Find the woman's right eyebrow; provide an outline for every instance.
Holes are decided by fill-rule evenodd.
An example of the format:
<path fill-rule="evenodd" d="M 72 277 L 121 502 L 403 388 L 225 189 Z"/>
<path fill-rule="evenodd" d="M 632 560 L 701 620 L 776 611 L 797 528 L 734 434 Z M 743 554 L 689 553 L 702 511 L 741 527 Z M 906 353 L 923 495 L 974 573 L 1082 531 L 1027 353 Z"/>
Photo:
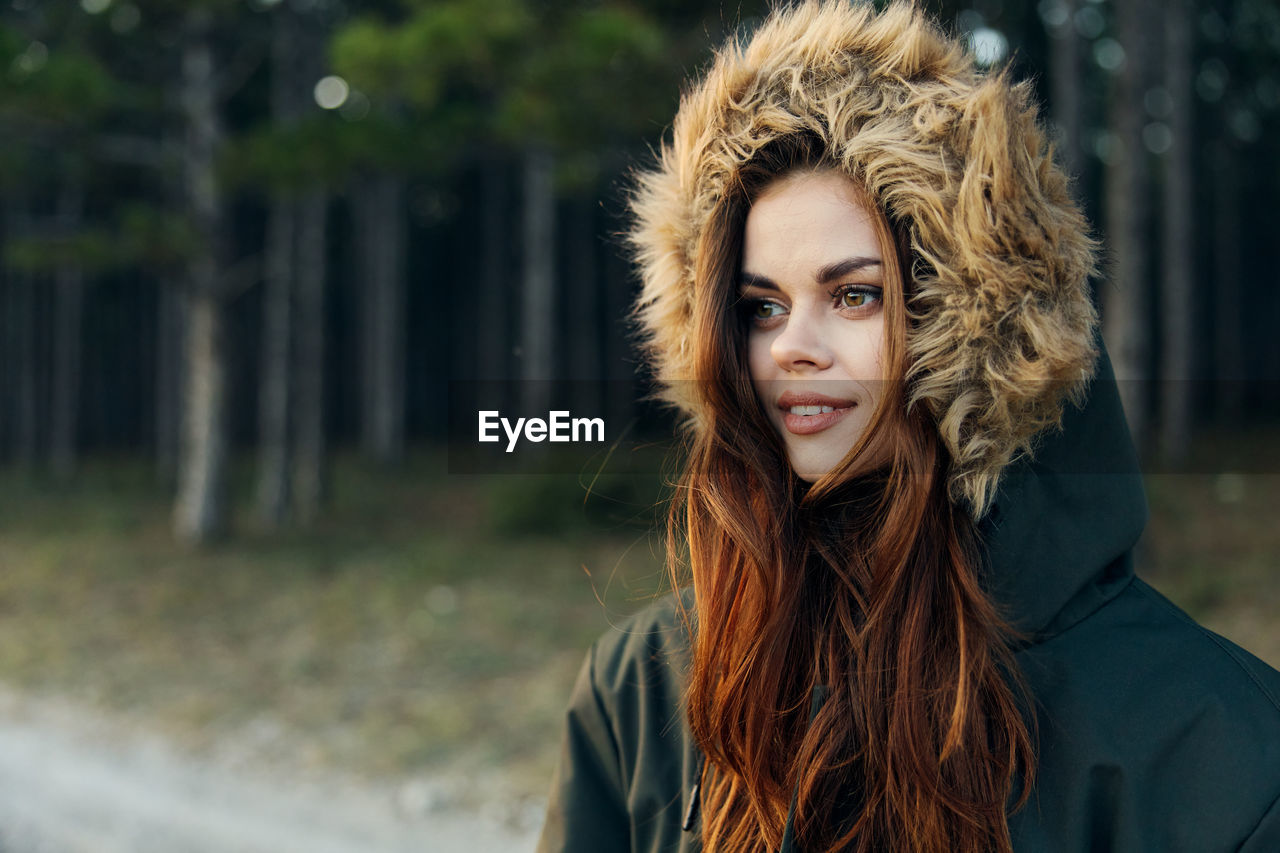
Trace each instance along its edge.
<path fill-rule="evenodd" d="M 765 276 L 744 271 L 739 275 L 739 287 L 744 289 L 748 287 L 753 287 L 766 290 L 781 291 L 777 284 Z"/>

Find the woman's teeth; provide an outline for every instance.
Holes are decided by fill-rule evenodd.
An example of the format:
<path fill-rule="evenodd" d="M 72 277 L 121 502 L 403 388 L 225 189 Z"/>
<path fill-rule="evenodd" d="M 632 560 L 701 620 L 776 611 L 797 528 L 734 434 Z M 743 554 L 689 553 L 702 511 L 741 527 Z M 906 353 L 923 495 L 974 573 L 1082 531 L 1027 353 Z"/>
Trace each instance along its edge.
<path fill-rule="evenodd" d="M 794 415 L 814 415 L 822 413 L 830 413 L 834 411 L 834 407 L 828 406 L 791 406 L 789 412 Z"/>

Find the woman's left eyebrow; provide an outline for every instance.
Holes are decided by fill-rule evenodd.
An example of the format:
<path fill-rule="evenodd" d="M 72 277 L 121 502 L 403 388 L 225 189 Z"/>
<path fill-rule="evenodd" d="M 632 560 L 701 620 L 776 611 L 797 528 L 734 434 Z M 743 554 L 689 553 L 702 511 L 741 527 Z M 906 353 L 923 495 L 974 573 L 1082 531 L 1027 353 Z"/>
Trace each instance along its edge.
<path fill-rule="evenodd" d="M 826 284 L 857 271 L 873 266 L 879 266 L 882 261 L 878 258 L 855 256 L 829 264 L 818 270 L 815 279 L 819 284 Z"/>
<path fill-rule="evenodd" d="M 881 259 L 863 256 L 854 256 L 825 265 L 818 270 L 815 276 L 815 281 L 820 284 L 827 284 L 835 280 L 866 268 L 881 265 Z M 739 276 L 739 288 L 755 287 L 759 289 L 781 291 L 777 284 L 766 276 L 742 270 Z"/>

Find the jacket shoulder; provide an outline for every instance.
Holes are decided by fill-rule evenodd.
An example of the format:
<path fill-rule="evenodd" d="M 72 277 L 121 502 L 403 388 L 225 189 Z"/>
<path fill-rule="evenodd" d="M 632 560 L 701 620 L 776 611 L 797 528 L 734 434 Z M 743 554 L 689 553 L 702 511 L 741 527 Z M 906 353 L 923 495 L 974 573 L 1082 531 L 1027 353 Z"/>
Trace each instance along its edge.
<path fill-rule="evenodd" d="M 1133 593 L 1146 599 L 1156 608 L 1162 610 L 1170 621 L 1181 626 L 1186 635 L 1186 642 L 1200 645 L 1207 663 L 1213 663 L 1214 659 L 1223 656 L 1233 662 L 1238 669 L 1237 676 L 1242 679 L 1240 688 L 1247 693 L 1257 691 L 1277 714 L 1276 722 L 1280 725 L 1280 672 L 1237 644 L 1199 624 L 1192 617 L 1149 584 L 1140 579 L 1135 579 Z M 1224 659 L 1221 664 L 1227 672 L 1232 672 L 1231 668 Z"/>
<path fill-rule="evenodd" d="M 682 819 L 697 771 L 696 756 L 683 717 L 683 676 L 688 654 L 687 632 L 677 597 L 673 594 L 616 623 L 591 646 L 572 694 L 563 729 L 561 751 L 539 848 L 540 853 L 671 853 L 688 850 L 697 836 L 682 831 Z"/>
<path fill-rule="evenodd" d="M 1135 577 L 1120 593 L 1073 627 L 1028 650 L 1025 657 L 1032 670 L 1048 667 L 1060 675 L 1100 682 L 1115 678 L 1117 687 L 1129 687 L 1134 699 L 1145 704 L 1154 694 L 1177 692 L 1184 703 L 1212 699 L 1223 703 L 1225 713 L 1235 717 L 1247 717 L 1280 735 L 1280 672 L 1237 644 L 1203 626 L 1142 579 Z M 1106 702 L 1120 698 L 1103 694 Z"/>
<path fill-rule="evenodd" d="M 1123 591 L 1068 630 L 1018 654 L 1020 668 L 1036 701 L 1040 746 L 1039 821 L 1023 822 L 1024 841 L 1044 831 L 1051 837 L 1078 839 L 1086 846 L 1091 833 L 1102 832 L 1121 849 L 1203 851 L 1237 849 L 1266 823 L 1280 794 L 1280 673 L 1236 644 L 1207 629 L 1142 580 L 1135 578 Z"/>
<path fill-rule="evenodd" d="M 692 602 L 678 593 L 672 593 L 619 622 L 599 637 L 594 645 L 593 675 L 598 686 L 608 692 L 629 693 L 638 686 L 631 680 L 642 673 L 650 680 L 675 678 L 687 663 L 689 648 L 689 630 L 682 608 L 691 608 Z"/>

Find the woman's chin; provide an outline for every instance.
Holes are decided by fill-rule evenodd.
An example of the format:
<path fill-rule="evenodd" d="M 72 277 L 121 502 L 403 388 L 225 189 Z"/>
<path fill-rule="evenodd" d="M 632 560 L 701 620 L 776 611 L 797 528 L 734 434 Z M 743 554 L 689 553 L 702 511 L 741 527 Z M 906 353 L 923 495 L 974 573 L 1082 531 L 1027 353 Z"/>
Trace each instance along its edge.
<path fill-rule="evenodd" d="M 843 457 L 832 460 L 818 459 L 811 457 L 799 457 L 794 455 L 789 457 L 791 469 L 797 478 L 808 485 L 812 485 L 839 466 L 843 461 Z M 888 465 L 890 460 L 883 454 L 871 458 L 865 453 L 862 458 L 855 461 L 844 473 L 842 480 L 859 477 L 884 468 Z"/>
<path fill-rule="evenodd" d="M 824 476 L 834 468 L 836 463 L 827 463 L 817 460 L 803 458 L 799 459 L 792 457 L 790 461 L 792 470 L 799 479 L 811 485 Z"/>

